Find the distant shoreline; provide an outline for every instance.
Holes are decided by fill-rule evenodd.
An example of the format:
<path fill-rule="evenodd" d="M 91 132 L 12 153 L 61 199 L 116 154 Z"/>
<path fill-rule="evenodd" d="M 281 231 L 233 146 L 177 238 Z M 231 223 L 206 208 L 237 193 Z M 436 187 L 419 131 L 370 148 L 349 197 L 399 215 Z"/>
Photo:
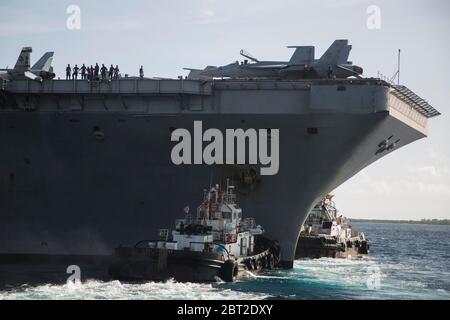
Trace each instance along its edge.
<path fill-rule="evenodd" d="M 352 222 L 357 222 L 378 223 L 393 223 L 414 224 L 418 224 L 437 225 L 450 225 L 450 219 L 433 219 L 411 220 L 398 220 L 376 219 L 360 219 L 350 218 L 349 220 Z"/>

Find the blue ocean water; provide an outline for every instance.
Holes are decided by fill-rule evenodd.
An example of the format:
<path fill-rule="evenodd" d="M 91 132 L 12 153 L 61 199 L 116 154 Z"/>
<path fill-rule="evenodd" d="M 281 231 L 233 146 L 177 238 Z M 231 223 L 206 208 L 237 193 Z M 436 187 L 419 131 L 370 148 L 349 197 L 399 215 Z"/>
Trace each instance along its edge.
<path fill-rule="evenodd" d="M 372 240 L 371 254 L 360 259 L 333 259 L 329 258 L 296 260 L 294 269 L 289 271 L 275 271 L 263 278 L 258 278 L 251 281 L 239 283 L 237 290 L 250 291 L 268 294 L 273 298 L 290 299 L 450 299 L 450 226 L 443 226 L 382 223 L 352 223 L 354 228 L 363 231 L 368 238 Z"/>
<path fill-rule="evenodd" d="M 106 282 L 96 281 L 89 281 L 79 285 L 44 285 L 36 287 L 24 286 L 0 293 L 0 299 L 227 299 L 352 299 L 450 299 L 450 226 L 419 225 L 384 223 L 353 223 L 354 228 L 362 231 L 373 241 L 370 256 L 356 259 L 333 259 L 329 258 L 297 260 L 292 270 L 279 270 L 251 276 L 233 283 L 204 284 L 168 282 L 162 283 L 150 282 L 142 284 L 128 284 L 117 281 Z"/>

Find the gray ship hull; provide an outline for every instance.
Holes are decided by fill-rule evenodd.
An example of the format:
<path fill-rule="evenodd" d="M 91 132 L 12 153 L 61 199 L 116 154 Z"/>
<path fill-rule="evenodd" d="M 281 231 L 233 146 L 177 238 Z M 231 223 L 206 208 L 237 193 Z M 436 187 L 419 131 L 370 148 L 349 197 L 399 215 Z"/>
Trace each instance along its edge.
<path fill-rule="evenodd" d="M 42 260 L 41 266 L 52 265 L 56 279 L 67 279 L 66 268 L 69 264 L 81 264 L 85 276 L 102 277 L 101 260 L 119 246 L 129 246 L 142 239 L 154 238 L 157 229 L 171 227 L 175 219 L 183 216 L 182 208 L 188 205 L 195 209 L 201 200 L 201 191 L 211 183 L 230 178 L 237 187 L 238 201 L 246 216 L 255 218 L 258 223 L 265 227 L 267 237 L 278 240 L 281 244 L 284 266 L 291 267 L 300 228 L 312 206 L 325 194 L 338 186 L 365 167 L 390 152 L 425 136 L 427 123 L 414 120 L 399 107 L 386 86 L 374 86 L 370 92 L 379 91 L 372 100 L 354 101 L 345 96 L 340 100 L 328 100 L 329 108 L 319 108 L 322 102 L 312 102 L 311 92 L 296 101 L 259 101 L 260 112 L 237 109 L 239 103 L 226 102 L 237 92 L 227 88 L 217 89 L 200 112 L 166 112 L 119 111 L 113 112 L 74 110 L 64 112 L 5 110 L 0 113 L 0 269 L 21 265 L 18 272 L 23 276 L 27 257 L 34 256 L 32 278 L 48 279 L 48 268 L 38 272 L 36 266 Z M 169 157 L 174 143 L 169 140 L 173 128 L 192 129 L 194 120 L 203 120 L 204 131 L 208 128 L 280 128 L 280 167 L 277 175 L 261 177 L 257 166 L 243 165 L 174 165 Z M 398 142 L 391 150 L 380 151 L 379 143 L 393 135 Z M 255 99 L 254 93 L 239 92 L 249 102 Z M 51 256 L 68 258 L 52 264 Z M 40 106 L 52 104 L 47 98 L 43 96 Z M 100 139 L 94 135 L 93 130 L 105 134 Z M 7 278 L 0 281 L 13 281 L 10 271 Z M 97 261 L 86 259 L 86 256 L 99 257 Z M 298 111 L 292 112 L 292 105 L 298 105 Z"/>

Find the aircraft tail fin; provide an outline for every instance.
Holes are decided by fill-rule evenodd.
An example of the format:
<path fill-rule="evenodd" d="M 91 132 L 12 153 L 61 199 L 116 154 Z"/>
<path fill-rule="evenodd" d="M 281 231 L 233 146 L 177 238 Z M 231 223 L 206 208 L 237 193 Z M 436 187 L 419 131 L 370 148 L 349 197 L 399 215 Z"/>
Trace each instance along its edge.
<path fill-rule="evenodd" d="M 23 47 L 20 54 L 14 67 L 14 69 L 19 70 L 28 70 L 30 67 L 30 53 L 32 52 L 32 48 L 30 47 Z"/>
<path fill-rule="evenodd" d="M 183 69 L 188 70 L 190 71 L 187 77 L 187 79 L 192 80 L 199 80 L 200 78 L 201 72 L 204 70 L 196 69 L 185 68 Z"/>
<path fill-rule="evenodd" d="M 288 48 L 294 48 L 296 49 L 293 54 L 289 62 L 290 65 L 303 65 L 305 64 L 310 65 L 314 62 L 315 50 L 314 46 L 288 46 Z"/>
<path fill-rule="evenodd" d="M 205 71 L 216 69 L 218 67 L 212 66 L 208 66 L 203 69 L 184 68 L 182 69 L 190 71 L 187 77 L 190 80 L 196 80 L 209 79 L 212 77 L 206 76 L 204 76 L 203 73 Z"/>
<path fill-rule="evenodd" d="M 327 50 L 318 61 L 319 64 L 333 65 L 346 64 L 348 60 L 349 54 L 352 47 L 351 45 L 348 45 L 348 40 L 335 40 L 331 46 Z"/>
<path fill-rule="evenodd" d="M 50 72 L 52 67 L 51 65 L 52 63 L 54 52 L 46 52 L 33 66 L 31 69 L 33 70 L 37 70 L 41 71 Z"/>

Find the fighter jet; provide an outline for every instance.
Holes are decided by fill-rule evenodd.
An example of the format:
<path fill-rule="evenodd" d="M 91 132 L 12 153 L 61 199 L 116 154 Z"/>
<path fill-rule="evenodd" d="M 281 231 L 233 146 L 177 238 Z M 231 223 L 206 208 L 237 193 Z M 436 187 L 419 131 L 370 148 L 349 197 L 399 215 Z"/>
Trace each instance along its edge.
<path fill-rule="evenodd" d="M 32 47 L 24 47 L 21 52 L 15 65 L 13 69 L 0 69 L 0 79 L 9 80 L 24 79 L 28 79 L 40 81 L 53 79 L 55 75 L 53 71 L 53 67 L 51 65 L 53 58 L 54 52 L 46 52 L 30 69 L 30 54 L 32 51 Z"/>
<path fill-rule="evenodd" d="M 240 63 L 238 61 L 224 66 L 209 66 L 204 69 L 186 69 L 191 71 L 187 78 L 192 79 L 231 78 L 264 78 L 287 79 L 312 78 L 346 78 L 351 76 L 360 77 L 363 72 L 361 67 L 353 65 L 352 62 L 347 61 L 351 48 L 348 44 L 348 40 L 335 40 L 321 58 L 316 60 L 313 46 L 290 46 L 287 48 L 296 48 L 291 58 L 288 62 L 280 61 L 261 61 L 243 50 L 239 53 L 246 59 Z"/>

